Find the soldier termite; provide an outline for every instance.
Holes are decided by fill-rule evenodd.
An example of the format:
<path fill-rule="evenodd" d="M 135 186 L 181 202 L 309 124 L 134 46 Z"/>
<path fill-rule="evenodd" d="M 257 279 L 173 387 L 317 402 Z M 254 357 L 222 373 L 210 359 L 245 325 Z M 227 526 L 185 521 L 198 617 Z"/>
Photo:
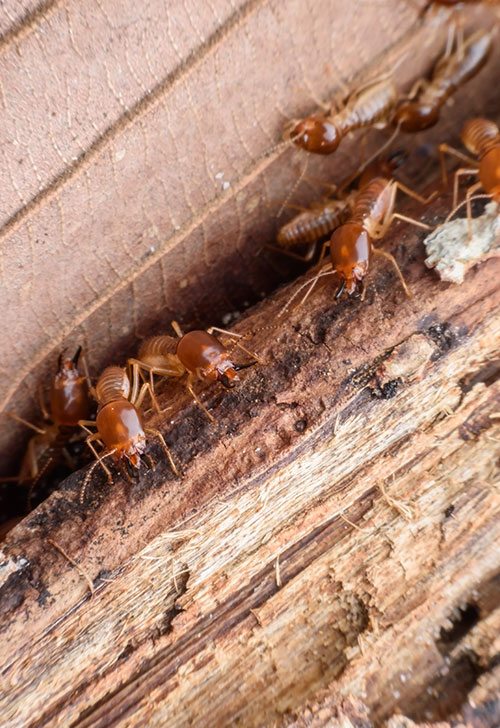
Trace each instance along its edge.
<path fill-rule="evenodd" d="M 166 335 L 154 337 L 143 342 L 139 350 L 138 357 L 127 360 L 135 392 L 139 386 L 139 376 L 144 380 L 144 372 L 149 372 L 149 386 L 154 393 L 154 374 L 166 377 L 179 378 L 187 374 L 186 386 L 192 397 L 213 423 L 217 422 L 200 400 L 193 387 L 194 379 L 211 382 L 218 381 L 226 388 L 232 388 L 239 379 L 238 372 L 256 363 L 264 364 L 262 359 L 244 347 L 241 340 L 256 332 L 243 336 L 227 330 L 212 327 L 207 330 L 196 330 L 184 334 L 175 321 L 171 324 L 179 339 Z M 237 364 L 231 359 L 234 348 L 238 348 L 255 360 L 251 363 Z M 227 349 L 212 333 L 217 332 L 228 335 L 232 340 L 233 347 Z M 153 403 L 158 411 L 159 408 L 153 393 Z"/>
<path fill-rule="evenodd" d="M 139 467 L 146 448 L 146 435 L 150 434 L 156 437 L 168 458 L 172 470 L 178 477 L 180 474 L 176 467 L 162 434 L 157 430 L 144 425 L 139 409 L 146 393 L 150 390 L 149 384 L 145 383 L 139 390 L 132 390 L 131 383 L 125 370 L 117 366 L 110 366 L 103 371 L 97 382 L 95 391 L 99 407 L 95 423 L 81 419 L 79 423 L 89 434 L 86 441 L 97 461 L 91 466 L 84 480 L 80 495 L 80 502 L 83 502 L 86 488 L 96 466 L 101 465 L 111 485 L 112 481 L 111 472 L 102 460 L 107 457 L 112 457 L 119 463 L 129 464 L 135 468 Z M 92 443 L 94 441 L 100 442 L 105 449 L 99 454 Z M 94 434 L 88 427 L 98 428 Z"/>
<path fill-rule="evenodd" d="M 324 244 L 318 267 L 319 271 L 312 279 L 301 285 L 280 312 L 281 316 L 304 287 L 309 287 L 301 302 L 305 301 L 320 278 L 335 274 L 340 280 L 340 286 L 336 294 L 337 299 L 345 291 L 350 295 L 355 294 L 361 283 L 361 297 L 364 297 L 365 287 L 364 280 L 368 272 L 373 254 L 386 258 L 394 265 L 406 294 L 410 296 L 409 292 L 399 267 L 391 254 L 374 246 L 372 241 L 383 238 L 394 219 L 400 219 L 415 225 L 423 229 L 430 230 L 430 226 L 394 211 L 397 189 L 425 204 L 432 199 L 434 195 L 426 200 L 399 182 L 378 176 L 367 184 L 358 194 L 354 202 L 352 215 L 347 222 L 335 230 L 328 242 Z M 330 252 L 330 262 L 321 267 L 321 263 L 328 248 Z"/>
<path fill-rule="evenodd" d="M 9 417 L 26 425 L 37 433 L 30 439 L 17 477 L 4 479 L 28 486 L 28 508 L 30 505 L 32 492 L 42 478 L 49 475 L 64 457 L 72 468 L 74 467 L 66 447 L 77 432 L 79 420 L 90 417 L 91 404 L 90 393 L 91 387 L 87 372 L 82 376 L 78 369 L 78 362 L 83 348 L 79 347 L 71 360 L 59 355 L 57 371 L 52 382 L 50 394 L 50 414 L 46 409 L 42 397 L 40 397 L 42 412 L 47 425 L 41 429 L 12 413 L 7 413 Z"/>

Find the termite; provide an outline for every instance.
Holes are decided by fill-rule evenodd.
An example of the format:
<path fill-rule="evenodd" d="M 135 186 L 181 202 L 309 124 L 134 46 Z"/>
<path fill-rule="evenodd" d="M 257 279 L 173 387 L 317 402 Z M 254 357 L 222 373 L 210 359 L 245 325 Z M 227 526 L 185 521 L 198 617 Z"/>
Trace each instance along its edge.
<path fill-rule="evenodd" d="M 456 50 L 450 55 L 444 55 L 434 67 L 431 80 L 420 79 L 410 93 L 410 97 L 414 96 L 418 89 L 423 89 L 416 100 L 406 100 L 397 108 L 392 122 L 404 132 L 418 132 L 431 127 L 437 123 L 442 106 L 460 86 L 464 84 L 478 73 L 486 63 L 490 54 L 492 46 L 492 38 L 491 33 L 484 30 L 478 30 L 467 39 L 461 48 Z"/>
<path fill-rule="evenodd" d="M 316 244 L 319 239 L 331 234 L 335 229 L 347 221 L 352 211 L 352 205 L 358 191 L 365 187 L 368 182 L 378 176 L 392 176 L 393 171 L 402 163 L 407 153 L 403 150 L 397 150 L 386 158 L 374 162 L 365 169 L 358 181 L 358 189 L 350 192 L 341 199 L 325 199 L 321 202 L 314 202 L 309 209 L 303 210 L 280 229 L 277 238 L 277 243 L 285 250 L 286 254 L 304 261 L 311 260 L 316 249 Z M 291 252 L 290 248 L 308 244 L 307 252 L 302 256 Z M 341 189 L 348 184 L 344 183 Z M 348 182 L 352 181 L 351 177 Z"/>
<path fill-rule="evenodd" d="M 368 272 L 373 254 L 389 259 L 395 268 L 405 292 L 410 297 L 410 293 L 395 259 L 391 254 L 374 246 L 372 241 L 383 238 L 394 219 L 399 219 L 430 231 L 430 226 L 394 211 L 398 189 L 425 205 L 432 198 L 425 199 L 401 183 L 387 178 L 377 177 L 367 184 L 357 195 L 353 205 L 353 213 L 349 220 L 333 232 L 330 240 L 324 244 L 318 265 L 319 271 L 311 281 L 306 281 L 294 294 L 281 311 L 280 315 L 286 311 L 293 300 L 304 287 L 310 286 L 301 303 L 305 301 L 320 278 L 330 275 L 336 275 L 341 281 L 335 297 L 339 298 L 345 290 L 349 296 L 355 294 L 361 284 L 361 300 L 365 293 L 365 278 Z M 321 263 L 328 248 L 330 253 L 330 261 L 321 268 Z"/>
<path fill-rule="evenodd" d="M 86 475 L 80 494 L 80 502 L 82 502 L 87 485 L 96 466 L 100 464 L 106 474 L 109 484 L 113 483 L 110 469 L 104 464 L 103 459 L 111 456 L 119 463 L 127 463 L 136 468 L 140 468 L 141 456 L 145 454 L 147 434 L 154 435 L 159 441 L 162 448 L 166 454 L 173 472 L 178 476 L 180 475 L 162 435 L 158 430 L 145 426 L 139 410 L 145 395 L 151 389 L 146 382 L 139 390 L 133 389 L 126 371 L 119 366 L 109 366 L 102 372 L 97 382 L 95 390 L 99 407 L 95 423 L 82 419 L 78 422 L 88 434 L 86 442 L 96 459 Z M 104 449 L 99 454 L 93 445 L 94 441 L 100 442 Z M 92 432 L 89 427 L 97 428 L 96 432 Z M 151 458 L 147 456 L 151 463 Z"/>
<path fill-rule="evenodd" d="M 265 363 L 258 356 L 244 347 L 239 339 L 245 338 L 236 333 L 215 327 L 204 330 L 196 330 L 184 334 L 175 320 L 172 325 L 179 339 L 167 335 L 157 336 L 144 341 L 139 350 L 138 357 L 127 360 L 134 391 L 138 390 L 140 377 L 144 378 L 143 372 L 149 372 L 149 385 L 155 407 L 159 410 L 154 394 L 154 385 L 153 378 L 155 374 L 166 377 L 179 378 L 187 374 L 186 387 L 195 401 L 213 423 L 217 422 L 200 400 L 193 388 L 194 379 L 211 382 L 219 381 L 225 388 L 232 388 L 239 379 L 238 372 L 251 366 L 256 363 Z M 231 354 L 236 346 L 255 361 L 245 364 L 235 364 Z M 214 331 L 231 336 L 233 345 L 229 350 L 213 335 Z"/>
<path fill-rule="evenodd" d="M 398 91 L 391 79 L 376 79 L 350 95 L 343 109 L 332 115 L 312 115 L 301 120 L 290 122 L 284 133 L 283 138 L 310 152 L 325 155 L 335 152 L 343 138 L 352 131 L 371 126 L 386 127 L 398 100 Z"/>
<path fill-rule="evenodd" d="M 500 204 L 500 129 L 494 122 L 484 118 L 475 118 L 466 122 L 462 130 L 461 137 L 462 141 L 469 152 L 479 159 L 474 159 L 446 144 L 440 144 L 439 149 L 443 180 L 446 185 L 447 178 L 444 155 L 449 154 L 467 163 L 470 167 L 457 169 L 454 176 L 453 208 L 448 216 L 447 222 L 461 205 L 457 206 L 459 178 L 464 175 L 478 175 L 479 181 L 467 189 L 465 201 L 467 208 L 467 218 L 470 225 L 471 213 L 470 201 L 482 197 L 488 197 Z M 485 195 L 472 196 L 480 188 L 484 189 Z"/>
<path fill-rule="evenodd" d="M 78 430 L 79 421 L 90 416 L 91 406 L 90 391 L 91 387 L 87 372 L 82 376 L 76 367 L 83 348 L 79 347 L 72 359 L 65 359 L 60 355 L 58 361 L 58 368 L 51 386 L 50 397 L 50 414 L 46 409 L 42 397 L 40 399 L 43 417 L 49 424 L 43 428 L 38 427 L 12 413 L 7 413 L 9 417 L 26 425 L 37 433 L 30 439 L 17 477 L 3 479 L 17 482 L 22 485 L 29 485 L 28 504 L 29 506 L 32 492 L 43 477 L 49 475 L 55 468 L 63 457 L 74 467 L 65 448 Z"/>

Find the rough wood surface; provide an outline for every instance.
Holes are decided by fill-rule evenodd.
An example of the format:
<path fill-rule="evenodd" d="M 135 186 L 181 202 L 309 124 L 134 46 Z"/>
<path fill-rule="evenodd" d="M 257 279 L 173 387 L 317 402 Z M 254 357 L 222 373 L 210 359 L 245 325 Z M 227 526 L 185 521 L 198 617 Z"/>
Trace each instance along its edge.
<path fill-rule="evenodd" d="M 327 281 L 300 310 L 289 314 L 278 328 L 257 333 L 250 345 L 269 360 L 269 366 L 247 370 L 244 382 L 230 393 L 209 387 L 200 391 L 219 422 L 214 428 L 175 382 L 161 388 L 161 403 L 173 409 L 157 421 L 185 474 L 176 480 L 154 445 L 150 449 L 159 466 L 130 485 L 118 477 L 110 490 L 98 473 L 83 505 L 78 501 L 83 474 L 76 474 L 6 537 L 0 556 L 0 717 L 7 726 L 278 725 L 406 726 L 428 724 L 497 726 L 499 682 L 497 629 L 500 606 L 499 502 L 500 422 L 500 260 L 491 260 L 469 272 L 459 288 L 439 281 L 423 264 L 424 253 L 413 230 L 397 224 L 384 244 L 397 256 L 415 298 L 406 300 L 392 268 L 375 264 L 366 301 L 334 301 Z M 281 152 L 270 161 L 266 153 L 279 136 L 284 117 L 311 108 L 293 103 L 282 89 L 283 78 L 298 86 L 314 72 L 319 96 L 403 36 L 416 14 L 412 4 L 382 3 L 380 31 L 368 56 L 359 38 L 366 17 L 337 2 L 316 13 L 314 4 L 250 3 L 208 6 L 224 31 L 220 35 L 199 18 L 209 49 L 189 51 L 193 33 L 186 36 L 186 66 L 156 73 L 174 83 L 157 93 L 169 97 L 134 117 L 123 89 L 124 112 L 112 94 L 76 173 L 43 176 L 43 154 L 54 151 L 48 127 L 45 147 L 31 149 L 43 188 L 52 190 L 35 211 L 28 194 L 19 207 L 30 219 L 6 236 L 2 256 L 29 243 L 31 233 L 49 214 L 48 231 L 61 219 L 59 195 L 75 195 L 65 229 L 49 245 L 64 245 L 80 277 L 85 256 L 100 237 L 128 248 L 130 260 L 109 289 L 110 277 L 90 266 L 101 287 L 93 298 L 77 297 L 74 310 L 57 308 L 53 330 L 32 322 L 17 328 L 16 344 L 26 332 L 25 362 L 4 385 L 24 413 L 41 372 L 70 331 L 97 345 L 96 364 L 135 338 L 134 322 L 147 329 L 167 303 L 166 291 L 189 318 L 210 291 L 215 310 L 231 311 L 225 289 L 218 304 L 214 285 L 229 280 L 231 246 L 244 250 L 234 279 L 240 287 L 244 272 L 265 286 L 255 246 L 276 225 L 268 219 L 277 190 L 289 189 L 290 174 Z M 186 104 L 207 139 L 221 139 L 216 124 L 230 130 L 232 189 L 225 191 L 200 173 L 212 151 L 196 167 L 197 141 L 187 145 L 181 127 L 171 139 L 184 139 L 173 165 L 164 147 L 164 109 L 182 121 L 182 102 L 172 98 L 205 98 L 208 108 Z M 267 12 L 288 22 L 290 43 L 278 39 L 272 63 L 263 55 L 258 85 L 271 66 L 274 95 L 234 89 L 248 77 L 218 55 L 246 42 L 254 49 L 263 34 L 273 34 Z M 40 23 L 67 22 L 67 43 L 81 49 L 74 4 L 46 3 L 47 19 L 33 18 L 31 3 L 19 17 L 21 33 L 3 36 L 0 65 L 18 45 L 28 60 L 27 42 L 40 52 Z M 468 89 L 445 114 L 445 126 L 413 141 L 416 148 L 451 129 L 456 134 L 463 116 L 479 109 L 498 120 L 497 57 L 471 95 Z M 347 27 L 355 43 L 342 76 L 331 77 L 307 62 Z M 271 323 L 294 289 L 292 285 L 252 309 L 237 327 L 241 332 Z M 166 229 L 164 197 L 177 195 L 194 201 L 177 234 Z M 107 9 L 110 36 L 101 40 L 103 49 L 121 40 L 125 59 L 133 27 L 150 49 L 141 23 L 125 23 L 121 34 Z M 158 257 L 141 254 L 144 231 L 157 225 Z M 450 200 L 443 197 L 424 214 L 428 222 L 441 218 Z M 154 139 L 147 167 L 134 157 L 146 138 Z M 317 43 L 292 29 L 305 21 L 317 29 Z M 217 266 L 206 263 L 206 240 L 217 241 Z M 112 157 L 129 134 L 138 136 L 122 158 Z M 196 75 L 204 71 L 215 83 L 213 95 Z M 40 281 L 27 272 L 25 298 Z M 94 217 L 82 211 L 92 189 Z M 418 205 L 402 204 L 403 213 L 421 215 Z M 14 204 L 4 230 L 17 227 Z M 7 346 L 5 369 L 19 362 Z M 177 187 L 181 167 L 190 191 Z M 123 58 L 109 78 L 114 89 Z M 268 135 L 254 118 L 269 120 Z M 151 276 L 156 266 L 160 276 L 156 291 Z M 422 31 L 404 43 L 420 44 Z M 236 306 L 248 292 L 243 288 L 235 297 Z M 33 314 L 25 305 L 21 324 Z M 193 258 L 193 278 L 185 277 Z M 251 283 L 248 298 L 260 290 Z"/>
<path fill-rule="evenodd" d="M 462 287 L 441 283 L 425 268 L 415 232 L 399 227 L 387 241 L 405 262 L 404 271 L 415 298 L 406 300 L 391 269 L 377 266 L 366 302 L 345 301 L 333 306 L 331 286 L 325 285 L 304 308 L 291 314 L 276 333 L 260 332 L 251 345 L 269 358 L 269 366 L 248 372 L 244 385 L 229 393 L 203 392 L 219 422 L 215 428 L 191 405 L 176 411 L 162 427 L 186 475 L 176 481 L 164 463 L 132 485 L 118 479 L 111 489 L 96 482 L 83 506 L 78 503 L 82 475 L 77 475 L 7 536 L 1 593 L 3 713 L 10 725 L 260 725 L 283 719 L 335 679 L 335 695 L 353 695 L 367 706 L 371 720 L 384 721 L 397 709 L 411 718 L 451 717 L 483 674 L 495 683 L 497 648 L 480 637 L 500 607 L 499 576 L 500 499 L 498 495 L 500 315 L 499 260 L 491 260 L 469 273 Z M 289 288 L 258 307 L 240 330 L 269 321 L 290 294 Z M 47 542 L 48 537 L 61 546 L 93 582 L 97 594 L 90 598 L 86 579 Z M 164 389 L 162 403 L 172 402 L 172 387 Z"/>

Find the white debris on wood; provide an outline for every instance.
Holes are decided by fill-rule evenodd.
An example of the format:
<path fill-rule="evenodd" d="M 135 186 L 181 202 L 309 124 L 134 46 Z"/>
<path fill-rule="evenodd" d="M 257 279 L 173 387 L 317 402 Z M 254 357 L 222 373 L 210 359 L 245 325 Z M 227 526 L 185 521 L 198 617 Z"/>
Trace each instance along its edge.
<path fill-rule="evenodd" d="M 436 268 L 441 280 L 454 283 L 462 283 L 465 275 L 470 268 L 482 261 L 494 256 L 500 256 L 500 209 L 497 203 L 491 202 L 486 207 L 483 215 L 471 220 L 471 227 L 472 235 L 468 243 L 469 230 L 466 218 L 459 218 L 439 226 L 424 240 L 427 256 L 425 263 L 430 268 Z"/>
<path fill-rule="evenodd" d="M 24 557 L 13 557 L 5 553 L 0 546 L 0 586 L 3 586 L 6 582 L 11 574 L 22 571 L 29 563 Z"/>

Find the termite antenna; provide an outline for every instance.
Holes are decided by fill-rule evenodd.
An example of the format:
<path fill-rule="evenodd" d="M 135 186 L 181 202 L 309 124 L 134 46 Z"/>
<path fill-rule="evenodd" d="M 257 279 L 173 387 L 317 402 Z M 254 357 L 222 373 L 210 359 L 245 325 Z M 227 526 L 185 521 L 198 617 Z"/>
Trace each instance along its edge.
<path fill-rule="evenodd" d="M 305 287 L 309 285 L 310 289 L 302 300 L 300 305 L 304 304 L 303 303 L 309 295 L 319 279 L 330 275 L 334 275 L 336 271 L 329 270 L 329 271 L 320 272 L 311 281 L 310 279 L 306 281 L 296 290 L 292 296 L 287 302 L 283 308 L 277 313 L 277 318 L 281 317 L 289 308 L 291 304 L 298 295 Z"/>
<path fill-rule="evenodd" d="M 102 456 L 98 456 L 96 460 L 90 467 L 86 475 L 80 490 L 79 500 L 80 504 L 83 504 L 85 493 L 89 482 L 93 472 L 98 465 L 102 466 L 102 462 L 105 458 L 111 456 L 117 451 L 116 448 Z"/>
<path fill-rule="evenodd" d="M 465 205 L 469 204 L 474 201 L 480 199 L 492 199 L 492 194 L 482 194 L 480 195 L 475 195 L 465 199 L 454 208 L 449 214 L 445 220 L 443 224 L 448 223 L 458 210 Z"/>
<path fill-rule="evenodd" d="M 309 156 L 306 155 L 305 165 L 289 192 L 286 196 L 279 209 L 275 217 L 278 218 L 282 215 L 283 211 L 296 190 L 304 178 L 306 174 L 309 162 Z"/>

